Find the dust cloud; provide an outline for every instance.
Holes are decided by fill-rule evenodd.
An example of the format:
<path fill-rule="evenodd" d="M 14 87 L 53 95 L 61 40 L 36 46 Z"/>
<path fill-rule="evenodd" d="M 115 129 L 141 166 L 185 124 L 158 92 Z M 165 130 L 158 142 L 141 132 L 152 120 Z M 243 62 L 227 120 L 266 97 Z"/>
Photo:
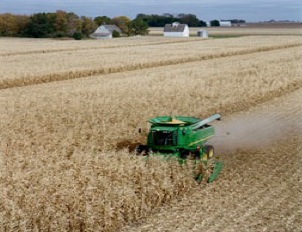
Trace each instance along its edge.
<path fill-rule="evenodd" d="M 236 151 L 237 150 L 248 150 L 274 146 L 277 142 L 285 139 L 293 135 L 302 134 L 302 91 L 299 90 L 281 99 L 276 99 L 273 102 L 265 103 L 246 112 L 242 112 L 223 118 L 222 114 L 222 121 L 215 123 L 216 136 L 208 143 L 213 144 L 217 155 Z"/>

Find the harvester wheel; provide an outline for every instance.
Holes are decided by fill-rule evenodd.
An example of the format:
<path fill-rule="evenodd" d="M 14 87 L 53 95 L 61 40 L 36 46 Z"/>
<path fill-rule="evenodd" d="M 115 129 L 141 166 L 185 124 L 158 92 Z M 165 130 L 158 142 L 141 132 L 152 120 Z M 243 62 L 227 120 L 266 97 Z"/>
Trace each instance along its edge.
<path fill-rule="evenodd" d="M 203 176 L 202 180 L 205 182 L 209 182 L 209 180 L 214 171 L 214 147 L 210 145 L 208 145 L 204 147 L 204 153 L 202 157 L 202 162 L 203 160 L 202 167 L 202 176 Z"/>
<path fill-rule="evenodd" d="M 204 147 L 204 153 L 202 159 L 203 161 L 207 161 L 213 159 L 214 155 L 214 147 L 210 145 L 208 145 Z"/>
<path fill-rule="evenodd" d="M 147 156 L 148 154 L 148 147 L 145 145 L 139 145 L 137 146 L 136 146 L 135 150 L 135 154 L 138 155 Z"/>

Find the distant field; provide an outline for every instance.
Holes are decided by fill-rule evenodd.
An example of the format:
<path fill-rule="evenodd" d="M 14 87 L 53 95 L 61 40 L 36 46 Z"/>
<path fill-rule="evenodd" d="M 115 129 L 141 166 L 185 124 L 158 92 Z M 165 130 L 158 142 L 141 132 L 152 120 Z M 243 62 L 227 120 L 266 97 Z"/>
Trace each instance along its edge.
<path fill-rule="evenodd" d="M 85 41 L 76 43 L 70 40 L 70 45 L 63 47 L 68 41 L 57 41 L 58 46 L 55 48 L 53 40 L 41 40 L 41 45 L 37 45 L 38 48 L 35 53 L 30 51 L 24 52 L 23 42 L 29 47 L 36 47 L 36 40 L 18 40 L 2 39 L 2 41 L 14 46 L 15 51 L 7 55 L 0 56 L 0 88 L 5 88 L 35 84 L 61 80 L 73 79 L 83 77 L 137 70 L 148 68 L 180 64 L 237 55 L 240 55 L 299 46 L 302 44 L 300 37 L 295 36 L 261 37 L 261 41 L 258 37 L 228 39 L 227 46 L 224 40 L 207 40 L 196 38 L 181 39 L 171 38 L 157 38 L 151 36 L 147 37 L 139 37 L 135 39 L 125 39 L 125 44 L 123 44 L 123 39 L 119 40 L 105 41 Z M 0 53 L 5 54 L 7 48 L 0 48 Z M 47 52 L 40 48 L 47 47 Z"/>
<path fill-rule="evenodd" d="M 138 36 L 136 37 L 122 38 L 118 38 L 110 40 L 85 40 L 81 41 L 69 40 L 41 39 L 21 38 L 6 38 L 0 37 L 0 42 L 2 46 L 0 48 L 0 56 L 23 55 L 47 53 L 65 52 L 85 50 L 106 49 L 112 48 L 127 47 L 137 47 L 149 45 L 167 44 L 172 43 L 188 42 L 187 38 L 166 38 L 160 39 L 152 37 L 142 37 Z M 192 39 L 188 41 L 193 41 L 197 39 Z"/>
<path fill-rule="evenodd" d="M 248 24 L 247 26 L 233 27 L 214 27 L 190 28 L 190 36 L 196 36 L 198 30 L 207 30 L 209 34 L 209 37 L 220 37 L 224 36 L 227 37 L 236 36 L 259 35 L 302 35 L 302 24 L 295 23 L 297 24 Z M 163 35 L 163 28 L 150 28 L 150 35 Z"/>
<path fill-rule="evenodd" d="M 69 41 L 1 38 L 0 61 L 0 231 L 120 231 L 153 231 L 161 229 L 165 231 L 205 230 L 220 231 L 225 228 L 229 231 L 244 229 L 254 231 L 299 231 L 301 223 L 300 200 L 301 187 L 299 163 L 301 157 L 300 108 L 302 83 L 301 68 L 301 36 L 259 36 L 261 35 L 228 39 L 168 38 L 153 36 L 95 41 Z M 241 122 L 239 129 L 234 122 L 231 135 L 243 130 L 249 141 L 263 142 L 266 130 L 274 131 L 273 147 L 243 146 L 233 145 L 233 151 L 220 154 L 225 166 L 223 173 L 213 185 L 197 185 L 191 176 L 191 163 L 180 167 L 175 160 L 167 161 L 157 158 L 147 160 L 132 155 L 128 148 L 139 142 L 144 143 L 148 126 L 147 119 L 159 115 L 184 115 L 205 117 L 217 112 L 227 118 L 225 127 L 232 125 L 232 117 Z M 291 129 L 280 132 L 275 129 L 280 123 Z M 225 144 L 223 131 L 218 144 Z M 253 138 L 260 127 L 264 133 Z M 251 132 L 246 132 L 244 127 L 247 123 Z M 144 129 L 142 134 L 137 134 L 138 128 Z M 241 142 L 240 133 L 234 139 Z M 246 122 L 245 117 L 251 116 L 251 120 Z M 177 202 L 170 208 L 170 202 Z"/>

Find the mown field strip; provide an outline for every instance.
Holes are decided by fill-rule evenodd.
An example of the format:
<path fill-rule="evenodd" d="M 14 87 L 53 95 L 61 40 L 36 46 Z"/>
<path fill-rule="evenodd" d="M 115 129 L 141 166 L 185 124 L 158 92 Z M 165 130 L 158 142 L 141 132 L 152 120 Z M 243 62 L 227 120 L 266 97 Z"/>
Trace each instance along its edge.
<path fill-rule="evenodd" d="M 83 77 L 99 74 L 141 69 L 156 66 L 174 64 L 179 64 L 196 60 L 216 58 L 224 54 L 224 56 L 230 55 L 250 50 L 254 50 L 258 51 L 288 46 L 298 45 L 302 42 L 296 37 L 274 37 L 273 41 L 271 37 L 248 37 L 244 38 L 238 38 L 228 39 L 228 46 L 224 45 L 226 40 L 221 39 L 187 43 L 173 44 L 162 44 L 155 46 L 126 47 L 107 49 L 100 52 L 92 50 L 69 52 L 65 52 L 46 54 L 33 54 L 29 56 L 20 55 L 8 57 L 0 57 L 0 85 L 15 79 L 19 82 L 24 84 L 33 79 L 34 84 L 39 77 L 46 82 L 56 79 L 64 79 Z"/>
<path fill-rule="evenodd" d="M 166 114 L 189 115 L 200 117 L 217 112 L 224 114 L 249 108 L 249 107 L 298 89 L 302 87 L 302 81 L 299 71 L 299 66 L 301 55 L 298 48 L 290 48 L 260 53 L 256 53 L 239 56 L 235 56 L 209 60 L 202 62 L 189 63 L 179 66 L 166 66 L 148 70 L 137 70 L 133 72 L 118 73 L 107 75 L 103 78 L 95 77 L 48 83 L 42 85 L 8 89 L 0 91 L 0 106 L 2 110 L 0 115 L 2 132 L 6 134 L 6 138 L 15 136 L 14 140 L 26 145 L 27 138 L 38 144 L 42 144 L 46 141 L 57 149 L 64 147 L 64 143 L 87 148 L 96 147 L 101 150 L 105 148 L 115 148 L 118 143 L 126 140 L 135 141 L 137 135 L 136 128 L 153 116 Z M 65 137 L 63 131 L 70 131 L 70 137 Z M 107 130 L 113 126 L 114 130 Z M 21 132 L 15 135 L 14 131 Z M 31 125 L 37 125 L 36 129 Z M 204 70 L 201 74 L 200 70 Z"/>
<path fill-rule="evenodd" d="M 92 50 L 96 51 L 105 49 L 120 48 L 127 46 L 128 47 L 154 46 L 165 44 L 171 44 L 190 43 L 196 41 L 201 41 L 205 39 L 197 38 L 192 38 L 184 40 L 180 39 L 176 40 L 172 38 L 171 40 L 167 39 L 166 40 L 158 39 L 162 41 L 158 42 L 152 42 L 152 39 L 150 42 L 136 41 L 132 41 L 132 43 L 125 43 L 127 44 L 119 43 L 115 44 L 117 45 L 111 44 L 102 44 L 103 41 L 99 41 L 99 45 L 94 43 L 94 46 L 90 46 L 87 43 L 88 47 L 78 47 L 66 48 L 54 49 L 56 48 L 49 49 L 45 49 L 45 47 L 41 48 L 41 50 L 37 50 L 31 51 L 32 50 L 24 51 L 20 51 L 1 53 L 1 49 L 0 52 L 0 56 L 9 56 L 22 55 L 43 54 L 52 53 L 69 52 L 67 51 L 74 52 L 79 51 Z M 148 39 L 145 40 L 148 41 Z"/>
<path fill-rule="evenodd" d="M 129 47 L 135 47 L 153 45 L 181 43 L 188 43 L 196 41 L 205 41 L 205 39 L 199 38 L 174 38 L 145 36 L 143 37 L 137 37 L 121 38 L 110 40 L 86 40 L 80 41 L 68 40 L 40 39 L 8 38 L 0 38 L 0 44 L 6 44 L 0 47 L 0 57 L 3 56 L 29 55 L 38 54 L 56 53 L 72 51 L 74 52 L 78 51 L 87 50 L 96 50 Z"/>
<path fill-rule="evenodd" d="M 125 66 L 121 66 L 117 65 L 113 67 L 88 69 L 84 70 L 72 71 L 57 73 L 55 72 L 40 76 L 31 76 L 9 79 L 4 79 L 0 80 L 0 89 L 4 89 L 46 83 L 57 81 L 61 81 L 80 78 L 87 77 L 103 75 L 115 73 L 119 73 L 128 71 L 132 71 L 144 69 L 160 67 L 164 66 L 177 65 L 207 60 L 236 56 L 265 52 L 276 50 L 298 47 L 302 47 L 302 43 L 292 44 L 276 46 L 270 46 L 258 48 L 247 49 L 235 51 L 216 53 L 205 55 L 191 56 L 184 58 L 175 59 L 158 61 L 152 62 L 143 62 L 136 64 L 129 64 Z"/>

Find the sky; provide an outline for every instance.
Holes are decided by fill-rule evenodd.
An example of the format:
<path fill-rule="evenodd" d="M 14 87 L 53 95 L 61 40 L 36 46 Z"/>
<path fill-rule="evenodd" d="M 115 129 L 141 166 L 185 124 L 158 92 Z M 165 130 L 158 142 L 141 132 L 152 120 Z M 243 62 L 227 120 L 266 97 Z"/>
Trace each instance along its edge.
<path fill-rule="evenodd" d="M 112 18 L 112 17 L 124 15 L 133 19 L 138 13 L 151 14 L 157 14 L 170 13 L 172 14 L 187 13 L 195 14 L 200 20 L 207 21 L 215 19 L 221 20 L 224 19 L 243 19 L 249 22 L 267 21 L 272 19 L 279 20 L 302 21 L 302 1 L 298 0 L 209 0 L 172 0 L 168 1 L 160 0 L 75 0 L 0 0 L 0 13 L 26 14 L 29 15 L 34 13 L 47 12 L 54 12 L 57 10 L 63 10 L 69 12 L 73 12 L 81 16 L 86 16 L 93 17 L 105 15 Z"/>

